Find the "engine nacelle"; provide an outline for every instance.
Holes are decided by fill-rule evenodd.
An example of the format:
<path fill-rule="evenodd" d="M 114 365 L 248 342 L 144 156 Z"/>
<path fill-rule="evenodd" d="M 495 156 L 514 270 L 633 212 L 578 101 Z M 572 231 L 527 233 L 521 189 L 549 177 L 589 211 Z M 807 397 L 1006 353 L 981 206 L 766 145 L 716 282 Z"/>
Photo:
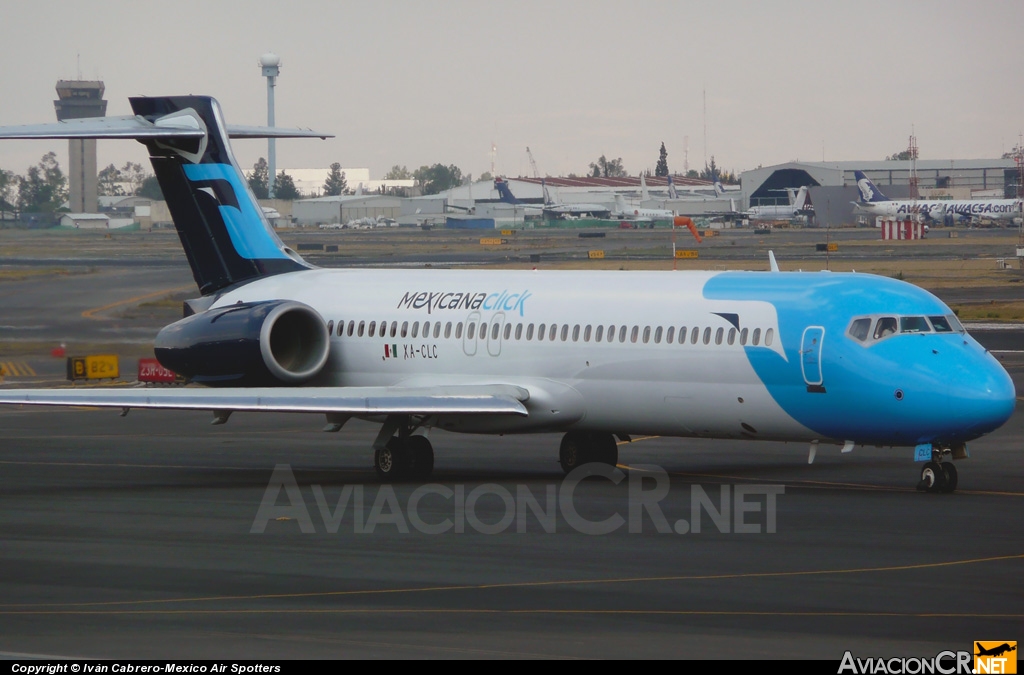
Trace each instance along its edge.
<path fill-rule="evenodd" d="M 330 347 L 327 328 L 321 316 L 309 306 L 295 301 L 276 300 L 253 303 L 243 303 L 213 309 L 187 317 L 162 329 L 155 340 L 155 355 L 163 366 L 194 381 L 217 385 L 297 385 L 309 380 L 322 370 L 328 359 Z"/>

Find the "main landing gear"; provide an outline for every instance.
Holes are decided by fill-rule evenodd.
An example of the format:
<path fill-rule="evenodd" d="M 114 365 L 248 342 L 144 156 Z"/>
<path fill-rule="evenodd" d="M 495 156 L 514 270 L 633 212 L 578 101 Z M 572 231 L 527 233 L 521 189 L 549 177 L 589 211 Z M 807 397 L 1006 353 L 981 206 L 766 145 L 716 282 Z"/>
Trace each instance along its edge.
<path fill-rule="evenodd" d="M 958 485 L 958 473 L 955 465 L 950 461 L 943 461 L 943 454 L 951 454 L 958 458 L 966 455 L 965 451 L 958 452 L 947 449 L 932 449 L 932 459 L 923 465 L 919 481 L 916 490 L 934 493 L 953 493 Z"/>
<path fill-rule="evenodd" d="M 560 465 L 566 474 L 584 464 L 595 462 L 607 464 L 614 466 L 618 463 L 618 450 L 615 438 L 612 434 L 596 432 L 569 432 L 562 438 L 559 454 Z"/>
<path fill-rule="evenodd" d="M 431 443 L 425 436 L 411 435 L 420 425 L 409 418 L 393 419 L 389 418 L 383 426 L 374 444 L 374 468 L 379 477 L 385 481 L 409 479 L 416 480 L 426 480 L 432 472 L 434 464 L 434 455 Z"/>

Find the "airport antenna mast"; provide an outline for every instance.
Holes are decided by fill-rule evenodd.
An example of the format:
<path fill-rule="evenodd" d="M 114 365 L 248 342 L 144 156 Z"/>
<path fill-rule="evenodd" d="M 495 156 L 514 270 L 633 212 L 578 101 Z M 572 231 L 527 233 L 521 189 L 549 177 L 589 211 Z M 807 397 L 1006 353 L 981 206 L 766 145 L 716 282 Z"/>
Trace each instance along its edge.
<path fill-rule="evenodd" d="M 909 189 L 911 199 L 916 200 L 919 198 L 919 183 L 917 171 L 918 148 L 917 143 L 916 136 L 913 131 L 912 126 L 912 133 L 909 138 L 908 153 L 910 162 Z"/>

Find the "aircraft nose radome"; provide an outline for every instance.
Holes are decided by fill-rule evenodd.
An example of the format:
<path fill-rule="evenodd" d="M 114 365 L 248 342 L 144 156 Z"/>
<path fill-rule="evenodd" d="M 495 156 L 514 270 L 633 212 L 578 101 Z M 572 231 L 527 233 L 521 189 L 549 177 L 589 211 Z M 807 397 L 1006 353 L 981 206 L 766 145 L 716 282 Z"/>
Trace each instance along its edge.
<path fill-rule="evenodd" d="M 1006 423 L 1013 414 L 1016 402 L 1016 393 L 1014 384 L 1008 373 L 997 363 L 989 363 L 974 370 L 970 380 L 951 383 L 950 393 L 953 399 L 957 417 L 967 424 L 968 432 L 975 436 L 993 431 Z"/>

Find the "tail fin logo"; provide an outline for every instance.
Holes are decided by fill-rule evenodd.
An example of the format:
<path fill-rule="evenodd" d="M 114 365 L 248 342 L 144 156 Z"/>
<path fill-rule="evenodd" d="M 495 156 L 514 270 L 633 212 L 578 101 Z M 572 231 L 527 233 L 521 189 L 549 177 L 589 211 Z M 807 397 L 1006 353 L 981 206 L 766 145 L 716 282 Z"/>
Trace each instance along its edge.
<path fill-rule="evenodd" d="M 868 202 L 872 201 L 874 194 L 870 181 L 866 178 L 858 179 L 857 185 L 861 194 L 861 200 L 864 202 Z"/>

